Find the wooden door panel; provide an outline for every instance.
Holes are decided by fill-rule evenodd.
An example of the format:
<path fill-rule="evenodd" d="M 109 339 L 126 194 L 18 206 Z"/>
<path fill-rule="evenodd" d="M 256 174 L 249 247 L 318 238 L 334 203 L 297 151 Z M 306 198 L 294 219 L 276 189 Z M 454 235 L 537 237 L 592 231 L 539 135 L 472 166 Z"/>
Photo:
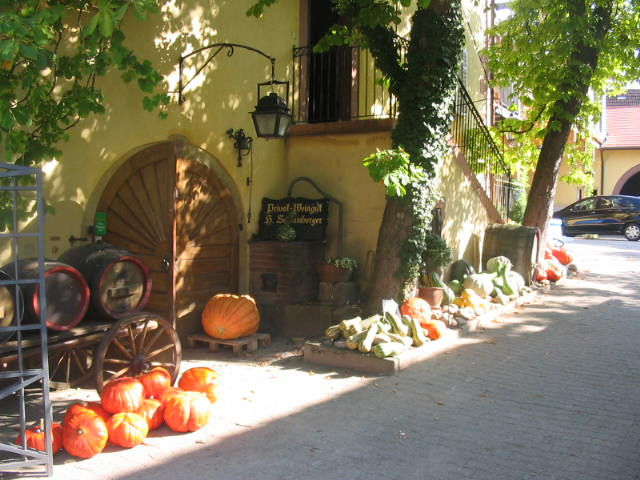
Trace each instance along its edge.
<path fill-rule="evenodd" d="M 172 142 L 165 142 L 142 150 L 134 155 L 118 169 L 109 182 L 100 200 L 98 210 L 107 212 L 108 233 L 105 237 L 105 241 L 125 249 L 140 258 L 150 270 L 152 282 L 152 291 L 146 309 L 160 313 L 170 321 L 174 318 L 174 299 L 173 276 L 171 265 L 174 253 L 174 220 L 173 199 L 175 171 L 174 146 Z M 162 265 L 165 258 L 170 263 Z"/>
<path fill-rule="evenodd" d="M 200 331 L 199 315 L 207 300 L 216 293 L 233 293 L 237 291 L 238 240 L 237 235 L 238 229 L 236 211 L 228 191 L 206 166 L 196 162 L 178 158 L 176 166 L 176 186 L 177 190 L 176 209 L 176 256 L 175 277 L 178 315 L 184 318 L 178 320 L 178 324 L 182 323 L 183 331 Z"/>
<path fill-rule="evenodd" d="M 238 222 L 236 210 L 229 192 L 211 170 L 199 162 L 175 157 L 173 143 L 168 142 L 140 150 L 118 169 L 109 182 L 99 203 L 98 210 L 108 212 L 108 233 L 104 240 L 129 251 L 140 258 L 150 269 L 153 289 L 146 309 L 159 312 L 175 322 L 176 329 L 183 339 L 189 333 L 201 330 L 199 318 L 205 302 L 217 292 L 237 292 L 238 272 Z"/>

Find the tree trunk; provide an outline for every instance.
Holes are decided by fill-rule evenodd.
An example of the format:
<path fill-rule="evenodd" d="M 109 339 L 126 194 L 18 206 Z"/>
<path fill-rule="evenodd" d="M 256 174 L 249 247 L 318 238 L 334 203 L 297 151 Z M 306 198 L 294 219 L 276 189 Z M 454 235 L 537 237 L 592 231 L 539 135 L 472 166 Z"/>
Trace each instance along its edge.
<path fill-rule="evenodd" d="M 574 14 L 576 18 L 589 18 L 594 20 L 590 30 L 594 36 L 584 39 L 579 38 L 568 61 L 566 85 L 559 85 L 559 92 L 574 92 L 569 96 L 556 102 L 553 108 L 554 113 L 547 123 L 547 132 L 544 137 L 535 172 L 529 194 L 523 222 L 523 225 L 537 227 L 541 233 L 541 239 L 545 237 L 547 225 L 552 215 L 552 208 L 555 197 L 559 171 L 565 146 L 572 126 L 583 105 L 583 100 L 586 96 L 599 61 L 600 47 L 610 27 L 613 4 L 595 6 L 588 16 L 586 10 L 587 4 L 581 1 L 575 1 L 572 5 L 575 9 Z"/>
<path fill-rule="evenodd" d="M 381 227 L 379 232 L 376 250 L 376 254 L 369 291 L 367 293 L 367 302 L 365 306 L 365 315 L 381 312 L 381 299 L 397 299 L 401 297 L 402 279 L 397 275 L 401 265 L 400 251 L 409 234 L 414 221 L 411 205 L 408 201 L 400 199 L 387 197 L 386 204 Z"/>
<path fill-rule="evenodd" d="M 531 185 L 523 221 L 523 225 L 537 227 L 543 236 L 546 229 L 547 224 L 552 215 L 552 210 L 563 153 L 572 125 L 572 121 L 566 120 L 558 120 L 552 117 L 549 122 L 558 122 L 562 125 L 559 130 L 550 132 L 545 136 L 538 159 L 537 165 Z"/>

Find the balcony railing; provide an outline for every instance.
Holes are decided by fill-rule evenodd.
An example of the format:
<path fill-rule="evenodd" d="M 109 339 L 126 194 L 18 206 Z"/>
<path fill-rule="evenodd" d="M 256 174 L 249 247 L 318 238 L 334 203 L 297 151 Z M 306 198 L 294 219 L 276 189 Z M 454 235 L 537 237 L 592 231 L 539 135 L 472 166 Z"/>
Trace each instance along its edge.
<path fill-rule="evenodd" d="M 396 118 L 396 101 L 386 88 L 384 78 L 374 64 L 373 58 L 368 50 L 357 47 L 336 47 L 324 53 L 313 53 L 311 47 L 298 47 L 293 49 L 293 70 L 292 89 L 293 93 L 292 110 L 296 122 L 309 123 L 342 121 L 369 118 Z"/>
<path fill-rule="evenodd" d="M 389 93 L 381 72 L 375 68 L 373 58 L 368 50 L 358 47 L 337 47 L 323 53 L 313 53 L 311 47 L 298 47 L 293 49 L 292 112 L 297 123 L 333 122 L 372 118 L 395 118 L 397 114 L 397 99 Z M 515 185 L 512 180 L 509 168 L 505 163 L 501 152 L 493 140 L 463 83 L 459 79 L 454 104 L 454 121 L 452 127 L 452 139 L 466 159 L 471 170 L 502 218 L 507 217 L 517 197 L 514 193 Z"/>

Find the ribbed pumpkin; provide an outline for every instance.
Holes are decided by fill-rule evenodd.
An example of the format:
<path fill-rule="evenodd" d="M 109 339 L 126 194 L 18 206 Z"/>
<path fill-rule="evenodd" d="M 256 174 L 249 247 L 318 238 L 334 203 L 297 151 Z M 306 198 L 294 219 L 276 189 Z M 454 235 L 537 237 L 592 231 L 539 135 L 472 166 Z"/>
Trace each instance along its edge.
<path fill-rule="evenodd" d="M 208 367 L 194 367 L 184 372 L 179 381 L 179 387 L 186 391 L 197 391 L 205 394 L 211 403 L 214 403 L 217 399 L 217 395 L 216 393 L 219 383 L 218 373 L 214 370 Z"/>
<path fill-rule="evenodd" d="M 136 413 L 128 412 L 123 412 L 112 415 L 106 424 L 110 442 L 116 445 L 126 448 L 132 448 L 142 443 L 147 436 L 149 429 L 147 421 L 143 416 Z"/>
<path fill-rule="evenodd" d="M 70 416 L 66 421 L 63 427 L 63 445 L 65 450 L 72 455 L 81 458 L 89 458 L 101 452 L 106 445 L 108 438 L 108 433 L 105 421 L 101 417 L 94 413 L 85 411 L 80 412 Z"/>
<path fill-rule="evenodd" d="M 144 417 L 147 422 L 149 431 L 159 428 L 163 423 L 164 406 L 160 400 L 153 398 L 144 399 L 139 409 L 134 413 L 136 413 Z"/>
<path fill-rule="evenodd" d="M 231 294 L 217 294 L 208 301 L 202 313 L 201 321 L 204 331 L 211 337 L 222 339 L 232 339 L 253 334 L 257 332 L 260 324 L 260 315 L 255 301 L 251 296 L 245 295 L 240 296 Z"/>
<path fill-rule="evenodd" d="M 165 422 L 171 430 L 178 432 L 196 431 L 208 423 L 211 411 L 211 404 L 205 395 L 199 392 L 185 391 L 186 392 L 170 395 L 165 404 L 165 408 L 163 416 Z"/>
<path fill-rule="evenodd" d="M 26 439 L 26 443 L 29 448 L 42 451 L 46 451 L 45 434 L 45 429 L 43 423 L 30 429 L 26 430 L 25 435 Z M 63 444 L 62 438 L 63 434 L 63 428 L 62 424 L 53 422 L 51 427 L 52 439 L 52 453 L 55 454 L 59 452 L 62 448 Z M 16 442 L 18 445 L 22 445 L 22 436 L 18 435 Z"/>
<path fill-rule="evenodd" d="M 413 297 L 405 300 L 400 307 L 400 311 L 402 314 L 418 320 L 422 323 L 430 320 L 432 312 L 429 303 L 425 300 L 419 297 Z"/>
<path fill-rule="evenodd" d="M 113 414 L 123 412 L 134 412 L 139 408 L 144 397 L 144 388 L 141 382 L 131 377 L 120 377 L 106 384 L 101 393 L 101 400 L 103 408 L 108 412 Z"/>
<path fill-rule="evenodd" d="M 167 370 L 161 367 L 156 367 L 136 377 L 144 386 L 144 393 L 145 397 L 152 397 L 157 399 L 161 398 L 162 394 L 171 386 L 171 376 Z"/>
<path fill-rule="evenodd" d="M 63 424 L 67 422 L 67 418 L 81 411 L 86 411 L 94 413 L 102 418 L 106 422 L 109 418 L 112 415 L 104 409 L 100 403 L 96 402 L 86 402 L 82 401 L 71 405 L 67 410 L 63 419 Z"/>

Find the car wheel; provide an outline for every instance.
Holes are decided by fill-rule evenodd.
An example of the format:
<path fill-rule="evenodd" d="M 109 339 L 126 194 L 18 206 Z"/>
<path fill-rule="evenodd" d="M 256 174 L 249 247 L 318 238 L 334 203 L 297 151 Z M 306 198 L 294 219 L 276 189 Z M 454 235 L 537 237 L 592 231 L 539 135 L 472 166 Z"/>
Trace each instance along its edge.
<path fill-rule="evenodd" d="M 640 238 L 640 225 L 636 223 L 630 223 L 626 225 L 623 230 L 623 233 L 627 240 L 634 241 L 638 241 Z"/>

